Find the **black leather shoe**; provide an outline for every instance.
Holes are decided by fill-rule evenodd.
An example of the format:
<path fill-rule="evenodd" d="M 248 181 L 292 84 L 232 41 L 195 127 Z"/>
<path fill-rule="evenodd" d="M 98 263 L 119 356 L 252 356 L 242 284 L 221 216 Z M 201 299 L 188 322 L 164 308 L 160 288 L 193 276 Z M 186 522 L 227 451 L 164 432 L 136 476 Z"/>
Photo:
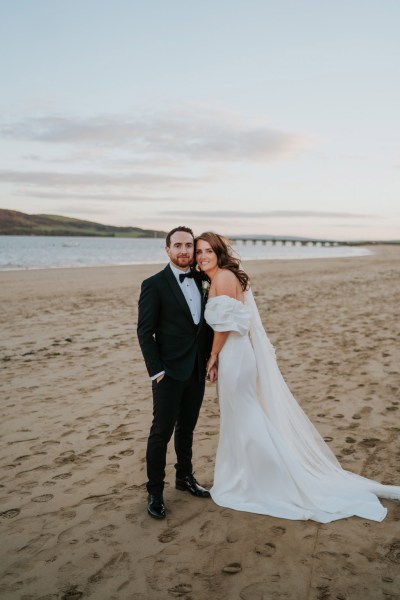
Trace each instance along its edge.
<path fill-rule="evenodd" d="M 154 495 L 150 494 L 148 498 L 148 512 L 150 516 L 157 519 L 161 519 L 165 518 L 165 508 L 163 498 L 161 495 Z"/>
<path fill-rule="evenodd" d="M 210 492 L 198 484 L 198 483 L 192 474 L 182 479 L 176 479 L 176 489 L 183 491 L 189 491 L 193 495 L 197 497 L 208 498 L 210 497 Z"/>

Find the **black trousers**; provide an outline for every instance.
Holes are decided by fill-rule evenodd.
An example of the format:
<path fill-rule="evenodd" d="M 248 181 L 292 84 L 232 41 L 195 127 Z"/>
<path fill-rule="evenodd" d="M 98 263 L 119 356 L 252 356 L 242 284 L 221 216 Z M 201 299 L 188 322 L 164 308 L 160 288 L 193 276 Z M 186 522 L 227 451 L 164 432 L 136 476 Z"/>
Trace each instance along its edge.
<path fill-rule="evenodd" d="M 153 399 L 153 420 L 149 435 L 146 455 L 148 480 L 147 489 L 149 494 L 163 494 L 167 447 L 174 431 L 174 442 L 177 460 L 175 466 L 177 479 L 192 473 L 192 452 L 193 432 L 196 425 L 204 394 L 205 384 L 204 377 L 199 376 L 199 370 L 196 364 L 191 377 L 185 382 L 172 379 L 165 374 L 160 383 L 152 381 Z"/>

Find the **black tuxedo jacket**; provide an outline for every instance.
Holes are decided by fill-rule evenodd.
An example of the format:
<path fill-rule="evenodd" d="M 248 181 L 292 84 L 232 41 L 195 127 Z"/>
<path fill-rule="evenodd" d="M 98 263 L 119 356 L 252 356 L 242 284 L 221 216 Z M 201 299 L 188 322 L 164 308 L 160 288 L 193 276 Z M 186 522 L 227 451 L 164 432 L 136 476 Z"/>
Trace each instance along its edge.
<path fill-rule="evenodd" d="M 197 358 L 200 377 L 205 377 L 206 363 L 210 354 L 213 336 L 212 330 L 204 320 L 205 301 L 202 293 L 201 317 L 199 324 L 195 325 L 184 295 L 169 265 L 167 265 L 164 270 L 143 281 L 140 296 L 137 332 L 140 345 L 149 375 L 153 376 L 164 370 L 167 375 L 176 380 L 185 381 L 191 376 Z M 201 294 L 201 286 L 198 282 L 199 288 Z"/>

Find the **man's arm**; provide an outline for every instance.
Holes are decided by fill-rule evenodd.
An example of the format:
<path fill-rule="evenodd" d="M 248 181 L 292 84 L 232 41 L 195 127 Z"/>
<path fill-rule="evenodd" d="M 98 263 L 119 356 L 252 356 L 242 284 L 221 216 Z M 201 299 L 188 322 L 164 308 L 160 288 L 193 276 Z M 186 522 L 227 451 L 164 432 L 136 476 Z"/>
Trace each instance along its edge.
<path fill-rule="evenodd" d="M 160 299 L 153 282 L 153 284 L 147 280 L 142 283 L 141 292 L 139 302 L 137 333 L 139 342 L 141 348 L 148 372 L 151 377 L 164 371 L 154 336 L 157 330 L 160 307 Z"/>

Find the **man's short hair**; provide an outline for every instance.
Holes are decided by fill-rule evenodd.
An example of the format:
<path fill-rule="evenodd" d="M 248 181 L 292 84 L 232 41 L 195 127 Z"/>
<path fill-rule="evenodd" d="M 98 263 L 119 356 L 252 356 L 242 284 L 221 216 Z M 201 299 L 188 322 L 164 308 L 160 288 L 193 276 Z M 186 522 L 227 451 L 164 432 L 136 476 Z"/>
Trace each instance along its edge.
<path fill-rule="evenodd" d="M 176 232 L 180 231 L 188 233 L 194 238 L 194 235 L 192 229 L 188 227 L 184 226 L 178 226 L 170 231 L 167 235 L 166 238 L 166 246 L 170 248 L 171 239 L 172 235 Z"/>

